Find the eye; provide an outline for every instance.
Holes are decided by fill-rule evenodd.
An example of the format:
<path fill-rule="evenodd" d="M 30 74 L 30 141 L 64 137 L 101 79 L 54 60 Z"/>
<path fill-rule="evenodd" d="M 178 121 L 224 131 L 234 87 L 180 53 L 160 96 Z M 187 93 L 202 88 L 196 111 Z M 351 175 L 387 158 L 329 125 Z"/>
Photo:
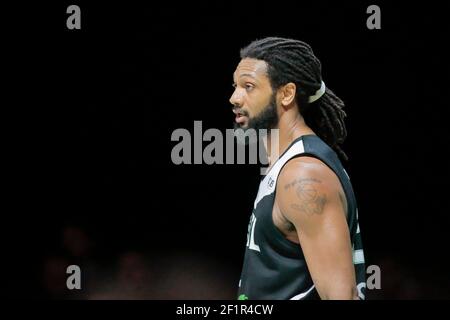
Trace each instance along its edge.
<path fill-rule="evenodd" d="M 250 83 L 246 83 L 245 85 L 245 89 L 248 91 L 252 91 L 250 90 L 254 89 L 254 85 Z"/>

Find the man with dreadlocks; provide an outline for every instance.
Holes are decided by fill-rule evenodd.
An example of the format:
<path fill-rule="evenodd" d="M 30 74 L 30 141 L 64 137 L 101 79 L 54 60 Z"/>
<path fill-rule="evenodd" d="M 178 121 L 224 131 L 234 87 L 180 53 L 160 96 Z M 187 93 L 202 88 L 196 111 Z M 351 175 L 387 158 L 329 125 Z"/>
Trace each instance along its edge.
<path fill-rule="evenodd" d="M 325 84 L 321 75 L 321 64 L 308 44 L 296 40 L 270 37 L 252 42 L 241 51 L 241 60 L 234 73 L 234 91 L 230 99 L 236 118 L 236 128 L 249 129 L 278 129 L 280 158 L 269 159 L 269 170 L 261 181 L 248 228 L 247 243 L 239 287 L 238 299 L 365 299 L 365 275 L 364 258 L 359 227 L 356 201 L 349 178 L 338 157 L 347 158 L 340 146 L 346 137 L 344 103 Z M 271 138 L 270 133 L 263 138 L 269 155 Z"/>

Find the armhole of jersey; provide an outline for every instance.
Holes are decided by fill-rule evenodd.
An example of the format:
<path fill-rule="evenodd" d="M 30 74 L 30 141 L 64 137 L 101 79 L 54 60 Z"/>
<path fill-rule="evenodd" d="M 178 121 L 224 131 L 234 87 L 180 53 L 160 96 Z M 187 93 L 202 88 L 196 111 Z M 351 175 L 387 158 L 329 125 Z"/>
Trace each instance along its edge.
<path fill-rule="evenodd" d="M 273 231 L 274 229 L 274 234 L 280 244 L 281 245 L 288 249 L 293 249 L 298 251 L 299 255 L 303 258 L 304 258 L 300 243 L 296 243 L 286 238 L 286 237 L 282 232 L 275 224 L 273 220 L 273 215 L 271 215 L 271 220 L 270 220 Z M 303 156 L 307 156 L 310 154 L 305 153 L 301 153 L 299 154 L 295 154 L 284 163 L 279 171 L 277 176 L 276 179 L 276 185 L 273 192 L 274 196 L 274 203 L 276 200 L 276 192 L 278 183 L 278 179 L 281 172 L 286 164 L 293 159 Z"/>
<path fill-rule="evenodd" d="M 276 193 L 278 181 L 278 178 L 282 171 L 285 165 L 290 161 L 297 158 L 302 157 L 311 157 L 319 160 L 325 165 L 332 170 L 338 179 L 345 194 L 347 203 L 349 202 L 349 199 L 344 187 L 343 183 L 341 179 L 334 169 L 328 164 L 320 157 L 313 153 L 303 152 L 304 153 L 297 154 L 293 156 L 284 163 L 277 175 L 276 180 L 276 185 L 274 191 L 274 201 L 276 201 Z M 278 228 L 275 224 L 273 220 L 273 215 L 270 223 L 275 231 L 275 235 L 282 244 L 290 248 L 300 249 L 301 245 L 294 242 L 286 238 L 284 234 Z M 347 211 L 349 210 L 349 205 L 347 204 Z M 348 218 L 346 222 L 349 222 Z M 347 217 L 349 213 L 347 212 Z"/>

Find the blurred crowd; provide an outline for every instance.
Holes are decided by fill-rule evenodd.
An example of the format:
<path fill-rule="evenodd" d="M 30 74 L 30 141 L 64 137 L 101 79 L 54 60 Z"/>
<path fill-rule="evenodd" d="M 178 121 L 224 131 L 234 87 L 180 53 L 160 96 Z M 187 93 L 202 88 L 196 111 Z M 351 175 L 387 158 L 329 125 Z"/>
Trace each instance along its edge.
<path fill-rule="evenodd" d="M 110 257 L 98 256 L 94 254 L 97 249 L 95 243 L 81 227 L 69 226 L 62 231 L 62 249 L 56 254 L 50 254 L 42 262 L 42 286 L 43 298 L 60 299 L 234 299 L 237 282 L 233 273 L 227 267 L 200 254 L 185 252 L 179 252 L 175 253 L 127 251 L 120 252 Z M 81 289 L 68 290 L 66 281 L 70 274 L 65 273 L 68 265 L 78 265 L 81 270 Z"/>
<path fill-rule="evenodd" d="M 42 298 L 59 299 L 86 299 L 90 300 L 107 299 L 235 299 L 239 273 L 235 266 L 226 265 L 204 255 L 192 252 L 174 252 L 170 253 L 156 252 L 122 251 L 109 257 L 96 254 L 99 249 L 86 231 L 77 226 L 67 226 L 62 231 L 61 237 L 62 249 L 43 258 L 41 273 Z M 389 256 L 378 260 L 381 271 L 381 290 L 367 290 L 367 299 L 424 299 L 449 298 L 445 281 L 441 281 L 438 275 L 426 269 L 418 270 L 396 261 Z M 66 285 L 66 281 L 69 276 L 66 272 L 67 267 L 74 264 L 81 268 L 81 290 L 69 290 Z"/>

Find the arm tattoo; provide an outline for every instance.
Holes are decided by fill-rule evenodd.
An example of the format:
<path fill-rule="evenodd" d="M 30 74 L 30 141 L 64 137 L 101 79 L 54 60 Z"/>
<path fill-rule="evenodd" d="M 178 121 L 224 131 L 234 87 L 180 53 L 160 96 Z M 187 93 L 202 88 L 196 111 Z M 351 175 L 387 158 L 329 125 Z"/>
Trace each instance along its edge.
<path fill-rule="evenodd" d="M 284 188 L 286 191 L 291 188 L 295 187 L 296 196 L 299 201 L 291 204 L 291 208 L 298 211 L 304 212 L 309 215 L 318 214 L 322 214 L 326 203 L 327 199 L 326 195 L 319 192 L 315 185 L 322 182 L 317 179 L 297 179 L 290 183 L 286 184 Z"/>

